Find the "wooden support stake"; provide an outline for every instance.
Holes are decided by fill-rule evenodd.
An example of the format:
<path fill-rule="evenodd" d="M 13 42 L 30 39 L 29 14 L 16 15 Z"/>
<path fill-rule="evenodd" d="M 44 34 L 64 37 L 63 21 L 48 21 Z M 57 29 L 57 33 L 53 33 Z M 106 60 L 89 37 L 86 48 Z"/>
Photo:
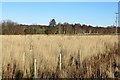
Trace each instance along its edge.
<path fill-rule="evenodd" d="M 37 67 L 36 62 L 37 64 L 36 58 L 34 61 L 34 78 L 37 78 Z"/>
<path fill-rule="evenodd" d="M 80 67 L 82 67 L 82 54 L 80 50 L 79 49 L 79 53 L 80 63 Z"/>
<path fill-rule="evenodd" d="M 60 66 L 60 70 L 61 72 L 61 67 L 62 63 L 61 58 L 61 52 L 59 56 L 60 58 L 60 64 L 59 68 Z"/>
<path fill-rule="evenodd" d="M 110 78 L 114 78 L 114 76 L 112 72 L 112 60 L 110 58 L 110 64 L 109 75 Z"/>
<path fill-rule="evenodd" d="M 78 49 L 78 63 L 80 69 L 81 64 L 81 60 L 80 51 Z"/>
<path fill-rule="evenodd" d="M 89 68 L 90 74 L 89 72 L 89 77 L 91 77 L 92 70 L 91 69 L 91 64 L 88 65 L 90 65 Z"/>
<path fill-rule="evenodd" d="M 25 63 L 25 51 L 23 54 L 23 70 L 25 70 L 25 65 L 24 67 Z"/>

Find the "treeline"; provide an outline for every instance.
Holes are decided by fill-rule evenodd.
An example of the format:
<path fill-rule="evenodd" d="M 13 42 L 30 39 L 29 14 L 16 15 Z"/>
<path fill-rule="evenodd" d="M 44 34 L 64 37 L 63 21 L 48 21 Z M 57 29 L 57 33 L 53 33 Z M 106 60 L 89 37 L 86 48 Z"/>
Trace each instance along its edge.
<path fill-rule="evenodd" d="M 66 22 L 64 24 L 58 23 L 57 25 L 55 19 L 52 19 L 49 24 L 48 26 L 44 25 L 30 25 L 20 24 L 13 22 L 9 20 L 7 21 L 3 21 L 0 26 L 1 26 L 0 29 L 1 34 L 4 35 L 19 35 L 34 34 L 116 34 L 116 31 L 119 35 L 120 31 L 120 27 L 117 28 L 117 31 L 115 26 L 101 27 L 94 27 L 90 25 L 88 25 L 82 24 L 84 25 L 78 24 L 70 24 Z"/>

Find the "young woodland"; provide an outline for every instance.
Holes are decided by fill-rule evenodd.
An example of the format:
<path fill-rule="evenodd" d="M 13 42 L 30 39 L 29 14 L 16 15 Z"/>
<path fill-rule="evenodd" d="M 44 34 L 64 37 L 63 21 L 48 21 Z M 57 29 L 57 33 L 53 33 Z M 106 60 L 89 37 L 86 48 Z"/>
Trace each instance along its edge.
<path fill-rule="evenodd" d="M 120 31 L 120 26 L 119 28 L 118 26 L 116 30 L 116 26 L 110 26 L 106 27 L 102 26 L 96 26 L 86 25 L 84 24 L 82 25 L 78 23 L 79 24 L 70 24 L 66 22 L 62 24 L 63 23 L 59 23 L 57 24 L 55 20 L 56 19 L 52 19 L 49 23 L 49 25 L 32 25 L 20 24 L 10 21 L 11 20 L 3 21 L 1 24 L 1 30 L 3 35 L 18 35 L 33 34 L 70 34 L 68 35 L 72 34 L 70 35 L 75 34 L 114 34 L 118 33 L 119 35 Z"/>

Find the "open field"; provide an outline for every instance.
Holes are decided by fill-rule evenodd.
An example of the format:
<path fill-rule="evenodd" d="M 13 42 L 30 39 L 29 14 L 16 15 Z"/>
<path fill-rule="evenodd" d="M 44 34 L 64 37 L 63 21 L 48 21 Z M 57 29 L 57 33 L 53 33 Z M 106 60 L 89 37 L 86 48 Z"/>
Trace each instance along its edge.
<path fill-rule="evenodd" d="M 114 49 L 115 45 L 118 44 L 118 36 L 112 35 L 99 35 L 81 36 L 73 35 L 75 36 L 61 35 L 21 35 L 2 35 L 4 36 L 0 36 L 2 39 L 2 65 L 3 73 L 4 71 L 3 77 L 7 77 L 7 66 L 11 66 L 12 69 L 19 70 L 22 72 L 23 72 L 23 77 L 31 77 L 31 72 L 32 74 L 31 68 L 33 64 L 33 60 L 36 59 L 37 63 L 36 62 L 37 76 L 41 75 L 42 72 L 46 72 L 46 71 L 55 73 L 58 67 L 59 61 L 59 56 L 61 52 L 62 56 L 62 69 L 65 69 L 69 67 L 68 65 L 72 65 L 72 59 L 73 57 L 74 61 L 76 60 L 81 63 L 87 59 L 89 60 L 92 56 L 97 56 L 100 54 L 105 54 L 109 53 L 111 49 Z M 60 77 L 67 77 L 66 75 L 62 76 Z M 80 56 L 78 59 L 78 55 Z M 12 73 L 14 72 L 12 71 L 11 71 Z M 16 75 L 11 75 L 14 76 Z"/>

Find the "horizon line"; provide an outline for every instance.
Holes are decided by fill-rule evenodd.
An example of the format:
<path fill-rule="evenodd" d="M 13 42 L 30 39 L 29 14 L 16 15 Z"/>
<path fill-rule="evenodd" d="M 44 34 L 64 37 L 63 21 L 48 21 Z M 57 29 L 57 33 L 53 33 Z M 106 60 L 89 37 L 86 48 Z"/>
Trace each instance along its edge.
<path fill-rule="evenodd" d="M 66 21 L 64 22 L 57 22 L 55 18 L 56 24 L 62 23 L 61 24 L 67 23 L 70 24 L 74 24 L 72 25 L 76 24 L 85 25 L 95 27 L 104 27 L 115 26 L 117 25 L 106 25 L 108 26 L 96 25 L 90 24 L 77 22 L 75 23 L 70 23 Z M 49 26 L 49 22 L 50 22 L 49 20 L 48 24 L 46 23 L 47 24 L 42 23 L 44 24 L 38 23 L 29 23 L 19 22 L 9 19 L 4 20 L 0 21 L 1 23 L 5 21 L 10 21 L 18 24 L 27 25 L 38 25 Z M 51 20 L 53 19 L 49 19 Z"/>

